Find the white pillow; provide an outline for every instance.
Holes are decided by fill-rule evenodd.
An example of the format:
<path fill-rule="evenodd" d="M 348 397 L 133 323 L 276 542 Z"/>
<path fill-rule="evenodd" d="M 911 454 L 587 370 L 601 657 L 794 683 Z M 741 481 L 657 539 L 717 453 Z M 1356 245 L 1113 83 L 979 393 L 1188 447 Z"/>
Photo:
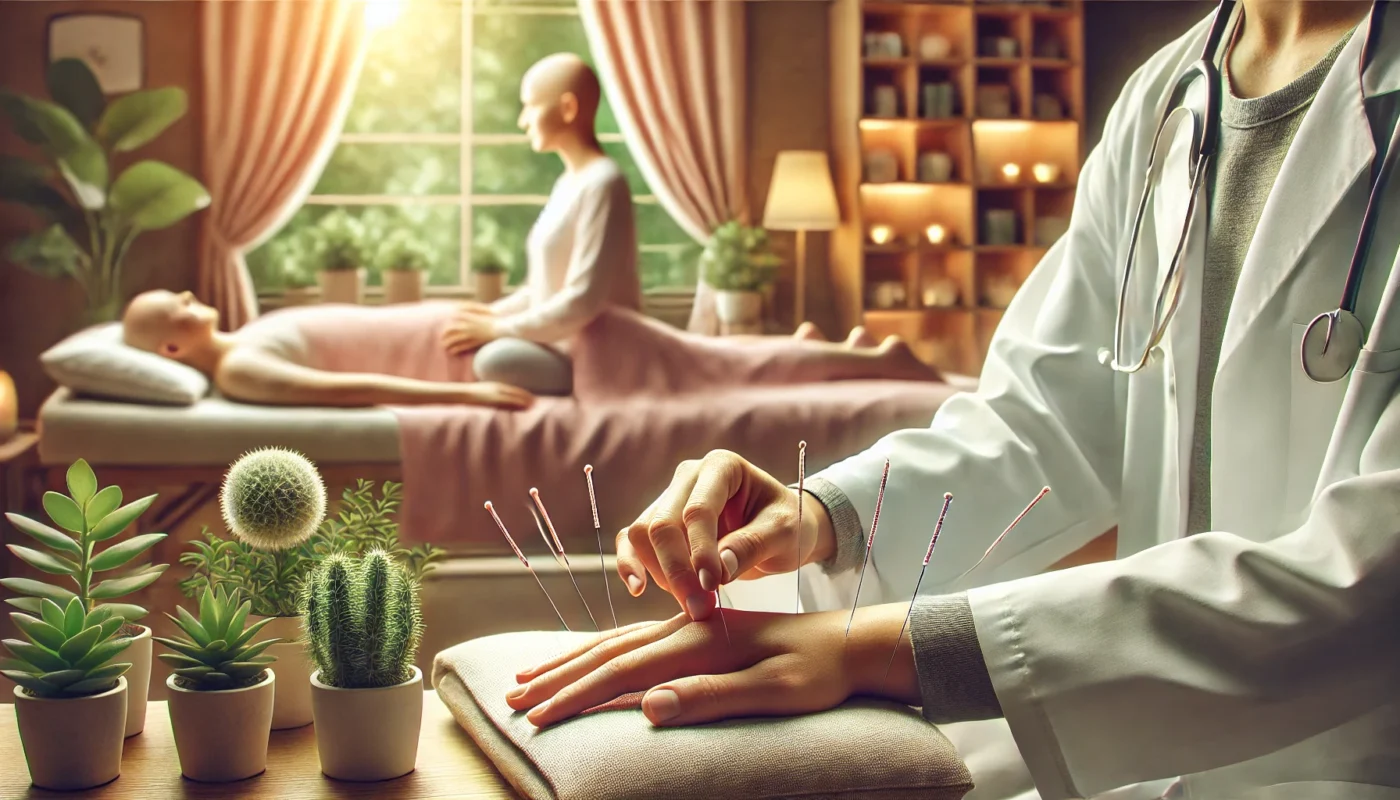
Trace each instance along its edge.
<path fill-rule="evenodd" d="M 192 405 L 209 393 L 210 385 L 205 375 L 192 367 L 127 345 L 122 340 L 122 327 L 120 321 L 94 326 L 72 335 L 45 351 L 40 357 L 43 368 L 53 380 L 78 394 L 128 401 L 185 406 Z"/>

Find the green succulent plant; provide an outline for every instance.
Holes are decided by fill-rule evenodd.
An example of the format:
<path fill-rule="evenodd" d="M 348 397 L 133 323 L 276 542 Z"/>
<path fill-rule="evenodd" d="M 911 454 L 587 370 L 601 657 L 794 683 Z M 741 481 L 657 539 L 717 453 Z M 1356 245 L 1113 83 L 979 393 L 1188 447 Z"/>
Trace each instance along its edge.
<path fill-rule="evenodd" d="M 740 291 L 761 291 L 774 282 L 781 260 L 772 252 L 766 231 L 762 228 L 745 226 L 735 220 L 721 225 L 713 232 L 700 257 L 701 274 L 706 283 L 717 290 Z"/>
<path fill-rule="evenodd" d="M 303 585 L 302 611 L 309 653 L 318 668 L 321 682 L 339 688 L 369 688 L 396 685 L 410 679 L 423 628 L 417 582 L 384 551 L 374 550 L 360 559 L 335 553 L 317 565 Z"/>
<path fill-rule="evenodd" d="M 73 698 L 94 695 L 110 690 L 132 665 L 128 662 L 110 663 L 112 659 L 126 649 L 132 639 L 119 635 L 126 621 L 110 606 L 100 606 L 85 613 L 83 603 L 75 595 L 62 607 L 49 598 L 40 599 L 38 617 L 19 612 L 11 612 L 11 619 L 28 641 L 9 639 L 0 642 L 13 657 L 0 660 L 0 673 L 35 696 L 45 698 Z"/>
<path fill-rule="evenodd" d="M 397 228 L 388 234 L 383 240 L 377 251 L 376 265 L 380 271 L 425 271 L 430 268 L 434 259 L 433 249 L 421 238 L 406 228 Z"/>
<path fill-rule="evenodd" d="M 157 495 L 150 495 L 123 506 L 121 489 L 115 485 L 99 489 L 95 473 L 82 458 L 69 467 L 66 476 L 69 495 L 48 491 L 41 500 L 49 517 L 62 531 L 12 512 L 5 516 L 16 529 L 43 544 L 43 550 L 12 544 L 6 547 L 19 559 L 45 573 L 69 577 L 75 585 L 75 590 L 33 579 L 12 577 L 0 579 L 0 585 L 22 596 L 6 602 L 32 615 L 40 612 L 43 598 L 65 607 L 73 599 L 77 599 L 85 613 L 92 611 L 99 601 L 109 601 L 143 589 L 156 581 L 169 565 L 147 564 L 94 584 L 96 574 L 123 567 L 167 536 L 163 533 L 140 534 L 98 550 L 97 545 L 118 536 L 153 503 Z M 139 605 L 103 602 L 102 607 L 130 622 L 141 618 L 148 612 Z"/>
<path fill-rule="evenodd" d="M 245 627 L 252 603 L 241 599 L 238 591 L 229 592 L 221 588 L 216 591 L 206 588 L 200 594 L 198 619 L 182 606 L 177 607 L 178 616 L 166 614 L 187 636 L 178 638 L 152 637 L 174 653 L 160 653 L 157 657 L 172 667 L 178 685 L 198 691 L 237 689 L 255 684 L 262 680 L 267 667 L 276 661 L 276 657 L 261 654 L 279 639 L 252 641 L 259 631 L 273 620 L 267 618 Z"/>
<path fill-rule="evenodd" d="M 367 237 L 364 226 L 360 220 L 338 207 L 321 218 L 312 229 L 315 255 L 321 270 L 332 271 L 353 270 L 366 266 L 367 256 Z"/>
<path fill-rule="evenodd" d="M 237 460 L 229 469 L 221 490 L 221 506 L 225 522 L 235 537 L 256 548 L 269 551 L 285 550 L 298 546 L 310 538 L 324 519 L 326 508 L 326 490 L 320 474 L 313 463 L 301 454 L 286 449 L 271 447 L 252 451 Z"/>

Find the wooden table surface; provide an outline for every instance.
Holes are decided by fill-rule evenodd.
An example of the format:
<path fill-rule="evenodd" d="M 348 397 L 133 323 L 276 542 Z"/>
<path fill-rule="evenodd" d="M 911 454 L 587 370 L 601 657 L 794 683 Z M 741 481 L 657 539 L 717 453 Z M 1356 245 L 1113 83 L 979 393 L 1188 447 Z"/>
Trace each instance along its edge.
<path fill-rule="evenodd" d="M 403 778 L 377 783 L 356 783 L 331 780 L 321 775 L 313 725 L 289 731 L 272 731 L 266 772 L 236 783 L 204 784 L 182 778 L 165 702 L 151 702 L 144 732 L 126 741 L 121 777 L 101 787 L 83 792 L 51 792 L 34 788 L 29 781 L 12 705 L 0 705 L 0 798 L 101 798 L 105 800 L 140 800 L 174 798 L 264 798 L 280 800 L 309 800 L 325 798 L 472 798 L 476 800 L 520 799 L 452 717 L 433 691 L 425 692 L 423 722 L 416 770 Z"/>

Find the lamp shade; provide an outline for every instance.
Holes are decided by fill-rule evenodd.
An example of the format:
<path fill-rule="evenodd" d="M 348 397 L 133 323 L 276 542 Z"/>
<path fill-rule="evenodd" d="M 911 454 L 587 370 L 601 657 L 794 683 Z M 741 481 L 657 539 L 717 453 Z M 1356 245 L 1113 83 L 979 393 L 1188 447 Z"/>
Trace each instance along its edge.
<path fill-rule="evenodd" d="M 777 155 L 763 219 L 763 226 L 772 230 L 830 230 L 839 226 L 840 216 L 826 151 L 783 151 Z"/>

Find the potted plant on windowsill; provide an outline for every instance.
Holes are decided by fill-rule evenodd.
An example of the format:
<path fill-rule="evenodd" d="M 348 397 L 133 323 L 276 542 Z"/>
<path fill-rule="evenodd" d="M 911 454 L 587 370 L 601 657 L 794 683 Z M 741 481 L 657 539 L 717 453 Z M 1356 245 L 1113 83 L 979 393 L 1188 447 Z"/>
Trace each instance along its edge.
<path fill-rule="evenodd" d="M 166 537 L 163 532 L 138 535 L 98 550 L 97 545 L 118 536 L 152 505 L 157 495 L 150 495 L 123 506 L 121 488 L 111 485 L 99 490 L 96 475 L 82 458 L 68 468 L 65 479 L 71 496 L 48 491 L 41 500 L 51 521 L 68 533 L 14 513 L 5 514 L 10 524 L 44 546 L 44 551 L 13 544 L 6 547 L 20 560 L 45 573 L 69 577 L 75 590 L 19 576 L 0 579 L 0 585 L 22 596 L 6 600 L 11 605 L 31 615 L 40 613 L 43 598 L 65 607 L 76 598 L 85 614 L 104 607 L 111 616 L 124 620 L 120 635 L 130 640 L 123 658 L 130 663 L 125 696 L 131 707 L 125 718 L 125 736 L 138 734 L 144 729 L 151 664 L 151 629 L 135 622 L 148 613 L 141 605 L 107 602 L 151 586 L 169 566 L 164 564 L 148 564 L 96 583 L 97 574 L 123 567 Z"/>
<path fill-rule="evenodd" d="M 433 259 L 433 252 L 424 242 L 407 229 L 399 228 L 390 233 L 384 240 L 378 255 L 378 263 L 383 282 L 386 303 L 413 303 L 422 301 L 427 274 Z"/>
<path fill-rule="evenodd" d="M 415 768 L 423 704 L 422 673 L 413 662 L 423 631 L 417 581 L 385 552 L 376 550 L 359 559 L 341 554 L 329 555 L 311 573 L 303 589 L 302 608 L 308 644 L 317 669 L 311 676 L 318 751 L 323 773 L 332 778 L 355 781 L 387 780 L 407 774 Z"/>
<path fill-rule="evenodd" d="M 719 225 L 706 244 L 699 261 L 704 281 L 715 290 L 716 314 L 729 333 L 760 333 L 762 326 L 763 292 L 773 283 L 780 260 L 771 250 L 766 233 L 762 228 L 744 226 L 736 220 Z"/>
<path fill-rule="evenodd" d="M 308 244 L 306 235 L 300 233 L 293 236 L 275 239 L 267 245 L 269 251 L 268 258 L 272 278 L 281 289 L 283 306 L 299 306 L 313 303 L 317 295 L 317 281 L 313 271 L 316 257 L 312 247 Z"/>
<path fill-rule="evenodd" d="M 504 294 L 504 281 L 507 270 L 499 256 L 490 250 L 478 247 L 472 254 L 471 269 L 473 275 L 475 299 L 482 303 L 491 303 L 499 299 Z"/>
<path fill-rule="evenodd" d="M 178 616 L 167 615 L 186 636 L 177 638 L 156 637 L 156 641 L 174 652 L 159 654 L 159 658 L 174 669 L 167 679 L 169 716 L 183 776 L 196 781 L 225 782 L 240 780 L 265 772 L 273 711 L 275 674 L 269 667 L 277 658 L 261 654 L 279 640 L 269 639 L 253 642 L 253 638 L 273 621 L 266 619 L 246 625 L 252 602 L 241 600 L 239 593 L 205 588 L 200 594 L 198 619 L 183 607 L 177 607 Z"/>
<path fill-rule="evenodd" d="M 10 616 L 27 641 L 11 639 L 2 642 L 12 657 L 0 660 L 0 673 L 17 684 L 14 690 L 15 709 L 22 746 L 33 785 L 46 790 L 80 790 L 104 784 L 119 776 L 126 728 L 129 661 L 116 662 L 132 641 L 120 634 L 125 622 L 112 606 L 101 606 L 85 613 L 82 601 L 73 595 L 62 608 L 49 597 L 39 598 L 37 616 L 14 611 Z"/>
<path fill-rule="evenodd" d="M 314 228 L 316 259 L 319 265 L 318 279 L 323 302 L 357 304 L 362 302 L 366 275 L 365 236 L 362 223 L 343 209 L 335 209 L 321 218 Z"/>

